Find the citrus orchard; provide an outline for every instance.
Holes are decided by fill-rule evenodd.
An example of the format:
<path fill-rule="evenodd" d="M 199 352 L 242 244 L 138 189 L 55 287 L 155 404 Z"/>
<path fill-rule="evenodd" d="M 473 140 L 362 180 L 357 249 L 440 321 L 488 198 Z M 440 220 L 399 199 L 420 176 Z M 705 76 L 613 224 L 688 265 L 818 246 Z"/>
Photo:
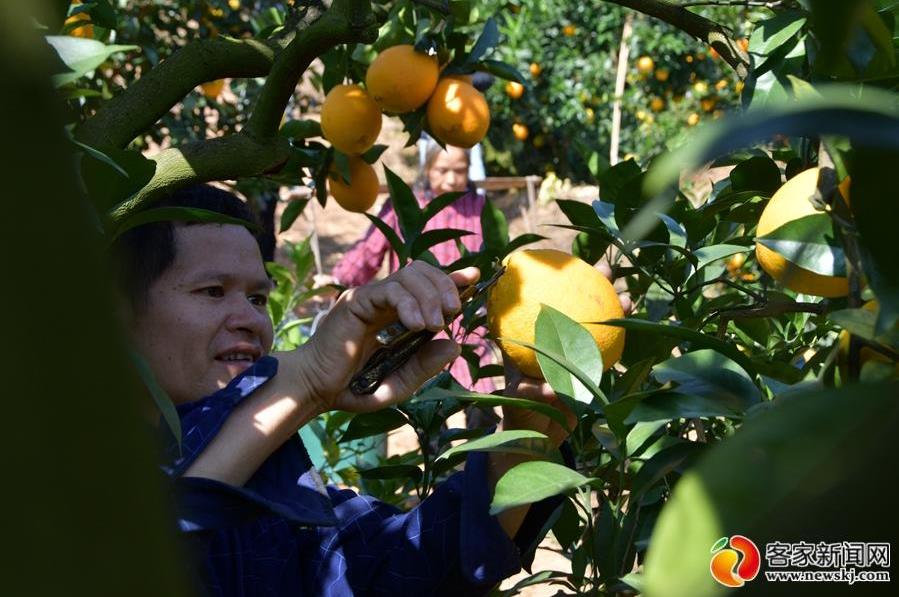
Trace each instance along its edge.
<path fill-rule="evenodd" d="M 335 148 L 349 155 L 358 155 L 373 147 L 381 128 L 381 112 L 378 106 L 365 91 L 357 85 L 348 85 L 342 84 L 334 87 L 327 95 L 321 108 L 321 126 L 324 136 Z"/>
<path fill-rule="evenodd" d="M 513 340 L 533 343 L 535 336 L 534 324 L 542 304 L 555 308 L 584 326 L 594 338 L 601 352 L 604 369 L 608 369 L 621 358 L 625 337 L 624 329 L 595 323 L 604 320 L 623 317 L 624 313 L 614 287 L 598 270 L 578 258 L 557 250 L 520 250 L 506 257 L 503 262 L 507 269 L 490 292 L 487 304 L 487 320 L 490 331 L 499 341 L 504 351 L 526 376 L 543 378 L 534 350 L 506 341 Z"/>

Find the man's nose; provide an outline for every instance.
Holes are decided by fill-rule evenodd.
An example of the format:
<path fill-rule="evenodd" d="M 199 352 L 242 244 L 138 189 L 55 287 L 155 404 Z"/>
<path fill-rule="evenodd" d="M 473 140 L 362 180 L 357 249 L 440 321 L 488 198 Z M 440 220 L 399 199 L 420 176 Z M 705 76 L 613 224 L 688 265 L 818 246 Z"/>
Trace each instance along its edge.
<path fill-rule="evenodd" d="M 236 297 L 229 306 L 229 310 L 227 322 L 227 327 L 233 331 L 241 331 L 248 332 L 257 336 L 262 336 L 269 321 L 268 315 L 265 309 L 261 309 L 257 306 L 252 304 L 248 297 Z"/>

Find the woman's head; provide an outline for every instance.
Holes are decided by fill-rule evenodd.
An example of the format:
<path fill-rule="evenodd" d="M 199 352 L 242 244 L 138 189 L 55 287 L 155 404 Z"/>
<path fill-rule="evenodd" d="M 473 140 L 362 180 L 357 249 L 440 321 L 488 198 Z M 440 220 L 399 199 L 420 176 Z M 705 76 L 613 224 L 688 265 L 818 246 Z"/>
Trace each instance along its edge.
<path fill-rule="evenodd" d="M 469 163 L 469 154 L 467 150 L 457 147 L 447 146 L 445 151 L 436 143 L 431 141 L 427 148 L 423 170 L 423 181 L 432 192 L 437 195 L 454 191 L 459 192 L 467 190 L 469 183 L 468 175 Z"/>

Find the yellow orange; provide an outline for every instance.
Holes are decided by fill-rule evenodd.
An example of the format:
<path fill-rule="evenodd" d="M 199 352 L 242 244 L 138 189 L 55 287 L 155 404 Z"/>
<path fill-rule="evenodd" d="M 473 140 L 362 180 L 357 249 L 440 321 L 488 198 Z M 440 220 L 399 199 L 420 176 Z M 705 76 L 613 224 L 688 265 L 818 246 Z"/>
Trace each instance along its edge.
<path fill-rule="evenodd" d="M 500 342 L 505 353 L 528 377 L 543 378 L 534 350 L 507 341 L 512 339 L 533 344 L 535 336 L 534 325 L 542 303 L 555 308 L 584 326 L 594 338 L 602 355 L 604 368 L 608 369 L 622 357 L 625 338 L 624 329 L 597 323 L 608 319 L 622 318 L 624 314 L 614 287 L 599 271 L 582 260 L 555 249 L 516 251 L 503 260 L 506 270 L 490 292 L 487 304 L 487 320 L 489 329 Z"/>
<path fill-rule="evenodd" d="M 212 81 L 201 84 L 201 89 L 203 94 L 207 99 L 212 100 L 217 99 L 223 90 L 225 82 L 224 78 Z"/>
<path fill-rule="evenodd" d="M 346 85 L 342 84 L 334 87 L 325 98 L 321 111 L 321 125 L 324 136 L 335 148 L 349 155 L 360 155 L 373 146 L 380 132 L 382 115 L 378 106 L 362 88 L 356 85 Z"/>
<path fill-rule="evenodd" d="M 664 109 L 665 105 L 664 100 L 658 97 L 653 97 L 650 103 L 650 109 L 655 112 L 658 112 Z"/>
<path fill-rule="evenodd" d="M 440 140 L 447 144 L 465 148 L 470 148 L 482 140 L 486 134 L 490 123 L 490 112 L 485 97 L 472 86 L 462 81 L 445 78 L 439 81 L 427 105 L 427 120 L 432 133 Z"/>
<path fill-rule="evenodd" d="M 779 188 L 764 209 L 758 222 L 756 235 L 760 238 L 791 221 L 807 216 L 819 213 L 808 199 L 816 192 L 819 168 L 811 168 L 795 176 Z M 845 277 L 827 276 L 805 269 L 787 260 L 784 256 L 757 242 L 756 251 L 759 265 L 781 285 L 794 291 L 824 297 L 832 297 L 845 296 L 848 292 L 848 282 Z"/>
<path fill-rule="evenodd" d="M 655 71 L 655 77 L 658 81 L 663 82 L 667 81 L 669 79 L 670 73 L 667 69 L 660 68 Z"/>
<path fill-rule="evenodd" d="M 519 123 L 513 123 L 512 128 L 513 134 L 516 139 L 520 141 L 523 141 L 527 139 L 529 134 L 529 129 L 525 124 Z"/>
<path fill-rule="evenodd" d="M 542 73 L 542 68 L 540 64 L 535 62 L 532 62 L 529 67 L 529 71 L 532 77 L 537 77 Z"/>
<path fill-rule="evenodd" d="M 848 378 L 848 363 L 850 343 L 850 333 L 846 330 L 842 330 L 838 337 L 838 346 L 837 363 L 841 372 L 841 376 L 844 380 Z M 859 359 L 861 366 L 870 361 L 880 362 L 889 364 L 894 362 L 889 357 L 877 351 L 867 347 L 862 347 L 859 352 Z M 874 313 L 876 317 L 879 313 L 879 303 L 875 298 L 863 304 L 862 309 Z M 899 363 L 894 363 L 896 375 L 899 375 Z"/>
<path fill-rule="evenodd" d="M 575 35 L 577 31 L 575 25 L 569 24 L 563 27 L 562 31 L 564 36 L 571 37 Z"/>
<path fill-rule="evenodd" d="M 513 81 L 509 81 L 505 87 L 505 93 L 512 99 L 519 99 L 522 95 L 524 91 L 524 86 L 520 83 Z"/>
<path fill-rule="evenodd" d="M 637 59 L 636 65 L 638 72 L 644 75 L 648 75 L 653 71 L 654 67 L 654 62 L 652 58 L 644 55 Z"/>
<path fill-rule="evenodd" d="M 348 160 L 349 172 L 349 183 L 345 182 L 333 165 L 328 176 L 328 188 L 330 193 L 341 207 L 348 211 L 362 213 L 368 210 L 375 203 L 379 190 L 379 182 L 374 168 L 360 157 L 350 156 Z"/>
<path fill-rule="evenodd" d="M 439 78 L 439 68 L 437 58 L 415 50 L 413 45 L 403 44 L 384 49 L 372 62 L 366 73 L 366 85 L 368 93 L 378 106 L 386 112 L 400 114 L 414 111 L 425 103 L 433 92 Z"/>
<path fill-rule="evenodd" d="M 690 115 L 689 113 L 687 120 L 687 124 L 690 126 L 694 126 L 698 124 L 700 120 L 700 116 L 696 113 L 691 113 Z"/>

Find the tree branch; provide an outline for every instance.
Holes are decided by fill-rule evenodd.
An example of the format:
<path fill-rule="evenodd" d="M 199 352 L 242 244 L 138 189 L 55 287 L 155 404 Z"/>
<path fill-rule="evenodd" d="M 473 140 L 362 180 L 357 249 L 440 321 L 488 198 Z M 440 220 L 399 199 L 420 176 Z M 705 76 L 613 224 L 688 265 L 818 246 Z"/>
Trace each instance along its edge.
<path fill-rule="evenodd" d="M 137 80 L 105 104 L 76 130 L 75 136 L 79 141 L 99 149 L 110 148 L 124 148 L 137 136 L 151 127 L 189 92 L 196 86 L 204 82 L 226 77 L 253 77 L 266 75 L 271 69 L 276 54 L 280 49 L 277 43 L 254 40 L 241 40 L 218 37 L 213 39 L 191 42 Z"/>
<path fill-rule="evenodd" d="M 132 198 L 118 206 L 111 214 L 112 220 L 118 220 L 139 209 L 145 204 L 175 189 L 199 182 L 234 179 L 240 177 L 256 176 L 276 169 L 288 160 L 290 149 L 289 142 L 285 137 L 275 136 L 260 140 L 240 132 L 224 137 L 205 140 L 162 151 L 149 158 L 157 164 L 156 171 L 151 180 Z"/>
<path fill-rule="evenodd" d="M 335 0 L 328 11 L 317 20 L 299 33 L 278 56 L 265 83 L 244 131 L 249 135 L 261 138 L 273 136 L 277 133 L 283 111 L 294 91 L 299 79 L 314 59 L 336 45 L 353 42 L 372 43 L 377 39 L 377 24 L 368 0 Z"/>
<path fill-rule="evenodd" d="M 629 8 L 661 20 L 685 32 L 709 45 L 716 50 L 723 60 L 732 67 L 741 79 L 745 79 L 748 75 L 751 64 L 749 56 L 740 47 L 733 38 L 732 32 L 717 23 L 665 0 L 604 0 L 611 3 Z"/>

